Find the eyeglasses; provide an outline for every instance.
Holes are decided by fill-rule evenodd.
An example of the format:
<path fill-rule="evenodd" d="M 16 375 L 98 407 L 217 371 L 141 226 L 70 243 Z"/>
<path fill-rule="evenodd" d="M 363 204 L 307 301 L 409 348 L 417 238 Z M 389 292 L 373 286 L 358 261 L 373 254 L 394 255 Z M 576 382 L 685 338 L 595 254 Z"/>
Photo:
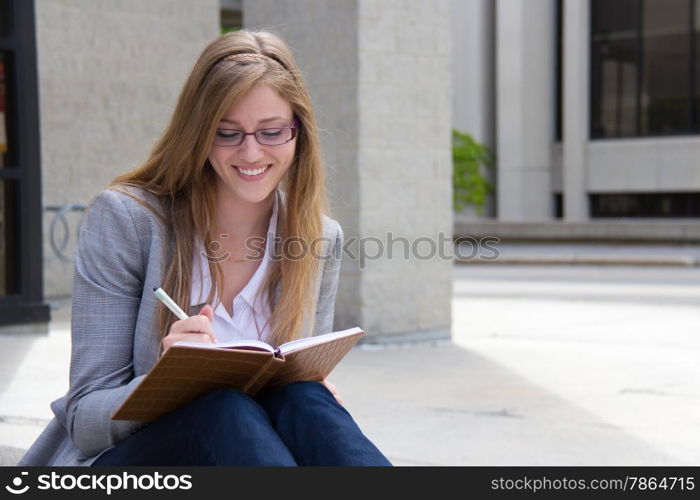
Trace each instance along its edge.
<path fill-rule="evenodd" d="M 241 146 L 246 136 L 253 135 L 258 143 L 265 146 L 278 146 L 289 142 L 295 138 L 297 129 L 297 123 L 294 119 L 293 125 L 262 129 L 250 133 L 233 129 L 217 129 L 215 135 L 213 142 L 214 146 L 231 147 Z"/>

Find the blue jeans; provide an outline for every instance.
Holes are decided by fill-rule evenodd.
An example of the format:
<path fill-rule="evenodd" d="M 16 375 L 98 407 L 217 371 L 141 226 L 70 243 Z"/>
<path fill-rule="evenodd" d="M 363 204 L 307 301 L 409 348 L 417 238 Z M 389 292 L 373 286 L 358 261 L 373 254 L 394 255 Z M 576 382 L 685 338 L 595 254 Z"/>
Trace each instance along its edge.
<path fill-rule="evenodd" d="M 220 465 L 245 466 L 391 466 L 390 462 L 363 434 L 347 410 L 339 404 L 327 388 L 318 382 L 296 382 L 273 391 L 263 393 L 255 399 L 235 389 L 219 389 L 208 394 L 146 426 L 103 454 L 94 462 L 93 466 L 189 466 L 194 465 L 213 466 Z"/>

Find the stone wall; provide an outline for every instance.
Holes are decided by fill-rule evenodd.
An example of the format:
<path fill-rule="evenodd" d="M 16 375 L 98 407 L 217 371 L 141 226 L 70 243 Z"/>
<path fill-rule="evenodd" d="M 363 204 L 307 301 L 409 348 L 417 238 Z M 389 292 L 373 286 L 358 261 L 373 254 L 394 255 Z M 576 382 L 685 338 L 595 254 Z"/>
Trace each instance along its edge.
<path fill-rule="evenodd" d="M 168 122 L 181 86 L 200 52 L 219 32 L 219 2 L 215 0 L 148 0 L 54 0 L 36 2 L 36 27 L 41 123 L 42 201 L 45 206 L 87 202 L 117 175 L 136 166 L 146 159 L 152 145 Z M 52 213 L 47 211 L 44 218 L 45 296 L 50 297 L 69 295 L 72 289 L 72 263 L 60 261 L 53 256 L 49 243 Z M 72 238 L 65 252 L 70 258 L 74 245 L 78 213 L 68 217 Z M 55 235 L 59 244 L 64 233 L 59 224 Z"/>

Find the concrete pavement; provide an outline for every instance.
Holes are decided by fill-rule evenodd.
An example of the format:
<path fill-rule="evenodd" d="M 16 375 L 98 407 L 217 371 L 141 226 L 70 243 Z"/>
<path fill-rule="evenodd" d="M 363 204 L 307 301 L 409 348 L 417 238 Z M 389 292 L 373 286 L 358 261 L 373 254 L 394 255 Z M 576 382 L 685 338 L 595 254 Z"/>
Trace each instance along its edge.
<path fill-rule="evenodd" d="M 700 461 L 700 372 L 697 368 L 700 316 L 700 269 L 694 268 L 501 266 L 456 266 L 454 270 L 453 343 L 361 347 L 352 351 L 331 376 L 362 429 L 397 465 L 697 465 Z M 55 309 L 49 335 L 5 335 L 0 337 L 0 461 L 13 464 L 19 453 L 33 441 L 51 416 L 48 403 L 65 392 L 70 351 L 68 302 Z"/>

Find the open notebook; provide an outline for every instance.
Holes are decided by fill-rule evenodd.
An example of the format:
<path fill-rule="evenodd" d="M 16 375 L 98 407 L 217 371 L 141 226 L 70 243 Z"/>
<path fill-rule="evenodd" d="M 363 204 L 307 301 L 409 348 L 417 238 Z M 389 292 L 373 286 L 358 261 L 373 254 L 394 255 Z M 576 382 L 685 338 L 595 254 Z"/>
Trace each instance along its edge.
<path fill-rule="evenodd" d="M 244 340 L 213 344 L 190 342 L 176 342 L 164 354 L 112 416 L 116 420 L 153 421 L 166 414 L 213 390 L 224 387 L 236 388 L 253 396 L 262 389 L 278 387 L 296 381 L 322 381 L 355 344 L 364 333 L 359 327 L 347 330 L 290 341 L 276 348 L 257 340 Z"/>

